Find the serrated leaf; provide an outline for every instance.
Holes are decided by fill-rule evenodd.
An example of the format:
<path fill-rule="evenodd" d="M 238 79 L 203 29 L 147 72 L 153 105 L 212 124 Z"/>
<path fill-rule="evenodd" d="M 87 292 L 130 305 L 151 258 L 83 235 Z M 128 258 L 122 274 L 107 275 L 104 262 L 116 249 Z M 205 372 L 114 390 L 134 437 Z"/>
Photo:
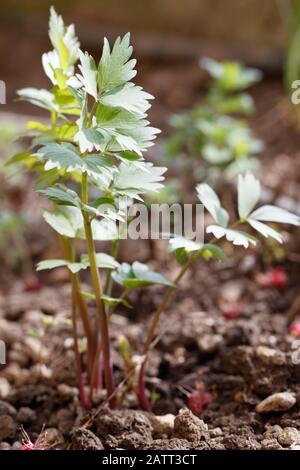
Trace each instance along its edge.
<path fill-rule="evenodd" d="M 21 100 L 27 101 L 37 106 L 50 111 L 52 110 L 58 113 L 59 109 L 58 104 L 55 104 L 54 99 L 54 95 L 47 90 L 43 89 L 28 88 L 24 88 L 17 91 L 17 93 Z"/>
<path fill-rule="evenodd" d="M 45 168 L 46 171 L 55 168 L 60 169 L 64 169 L 68 172 L 72 172 L 77 170 L 88 173 L 88 175 L 101 180 L 103 184 L 108 185 L 113 177 L 113 173 L 115 170 L 113 163 L 113 159 L 110 157 L 93 155 L 83 158 L 78 153 L 76 148 L 72 144 L 66 143 L 62 144 L 53 143 L 42 146 L 35 155 L 40 158 L 46 161 Z"/>
<path fill-rule="evenodd" d="M 238 210 L 240 219 L 247 219 L 247 218 L 260 199 L 261 189 L 260 183 L 250 172 L 244 176 L 239 174 L 238 181 Z"/>
<path fill-rule="evenodd" d="M 97 72 L 97 68 L 94 60 L 92 56 L 91 56 L 86 52 L 79 51 L 79 55 L 81 64 L 79 67 L 81 74 L 76 75 L 77 78 L 81 83 L 85 92 L 94 97 L 96 101 L 98 98 Z"/>
<path fill-rule="evenodd" d="M 81 167 L 82 163 L 82 159 L 77 152 L 75 147 L 71 144 L 65 143 L 66 144 L 50 143 L 40 148 L 39 151 L 34 155 L 46 161 L 45 168 L 46 171 L 55 168 L 61 169 L 64 168 L 68 171 L 74 171 L 77 167 Z"/>
<path fill-rule="evenodd" d="M 285 210 L 281 208 L 274 206 L 266 205 L 259 208 L 249 215 L 249 219 L 261 221 L 265 222 L 284 223 L 293 225 L 298 226 L 300 225 L 300 217 Z"/>
<path fill-rule="evenodd" d="M 37 191 L 45 195 L 54 202 L 59 205 L 73 206 L 78 208 L 82 205 L 79 197 L 76 192 L 72 190 L 61 184 L 58 184 L 53 187 L 43 190 Z"/>
<path fill-rule="evenodd" d="M 215 225 L 207 227 L 207 234 L 213 234 L 218 240 L 224 237 L 230 242 L 234 245 L 241 246 L 248 248 L 250 244 L 255 246 L 256 242 L 255 238 L 251 236 L 244 232 L 236 230 L 230 229 Z"/>
<path fill-rule="evenodd" d="M 122 39 L 118 37 L 115 42 L 111 52 L 108 40 L 105 37 L 102 55 L 99 65 L 98 74 L 98 81 L 100 90 L 102 91 L 114 88 L 127 82 L 134 78 L 136 74 L 134 68 L 136 64 L 136 60 L 134 59 L 129 60 L 132 54 L 133 49 L 130 45 L 130 35 L 128 32 Z"/>
<path fill-rule="evenodd" d="M 144 117 L 145 112 L 151 107 L 148 101 L 154 99 L 154 97 L 148 93 L 144 91 L 140 86 L 137 86 L 132 83 L 126 83 L 125 85 L 121 86 L 110 91 L 101 96 L 101 103 L 107 106 L 115 108 L 122 108 L 129 112 L 134 113 L 140 115 Z"/>
<path fill-rule="evenodd" d="M 63 71 L 67 71 L 70 67 L 76 63 L 78 56 L 79 47 L 79 43 L 75 33 L 74 24 L 67 27 L 64 24 L 62 17 L 56 13 L 56 12 L 53 6 L 50 10 L 49 31 L 49 36 L 52 44 L 56 52 L 59 59 L 59 63 L 60 67 Z"/>
<path fill-rule="evenodd" d="M 209 185 L 205 184 L 199 184 L 196 188 L 198 195 L 200 201 L 218 224 L 219 224 L 223 227 L 227 227 L 229 220 L 229 215 L 227 211 L 221 206 L 221 203 L 219 198 L 215 192 Z"/>
<path fill-rule="evenodd" d="M 124 147 L 137 149 L 139 155 L 148 148 L 153 145 L 153 141 L 161 130 L 149 126 L 149 122 L 145 119 L 143 115 L 139 115 L 129 112 L 124 109 L 105 106 L 102 103 L 97 110 L 97 131 L 102 133 L 105 138 L 105 150 L 113 152 L 119 152 L 124 150 Z M 130 139 L 126 142 L 124 136 Z"/>
<path fill-rule="evenodd" d="M 132 167 L 132 165 L 125 163 L 121 163 L 119 168 L 119 172 L 116 177 L 114 183 L 116 190 L 124 191 L 125 190 L 134 190 L 133 193 L 139 194 L 137 193 L 143 194 L 149 191 L 155 191 L 159 190 L 163 186 L 160 182 L 164 180 L 163 174 L 165 173 L 167 169 L 163 167 L 155 167 L 152 163 L 148 163 L 140 162 L 141 167 Z"/>
<path fill-rule="evenodd" d="M 283 239 L 282 235 L 267 225 L 263 223 L 256 220 L 248 219 L 248 222 L 252 227 L 266 238 L 270 237 L 274 239 L 280 243 L 283 243 Z"/>

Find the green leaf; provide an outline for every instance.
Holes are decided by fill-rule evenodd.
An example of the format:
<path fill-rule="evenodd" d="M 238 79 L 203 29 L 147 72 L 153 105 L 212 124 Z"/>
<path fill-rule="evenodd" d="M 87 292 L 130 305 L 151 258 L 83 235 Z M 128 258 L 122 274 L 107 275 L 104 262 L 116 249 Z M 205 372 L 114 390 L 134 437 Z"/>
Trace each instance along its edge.
<path fill-rule="evenodd" d="M 137 86 L 132 83 L 128 83 L 106 93 L 101 97 L 101 101 L 104 105 L 115 108 L 122 108 L 129 112 L 137 114 L 143 117 L 145 113 L 151 106 L 148 101 L 154 99 L 153 96 L 143 91 L 143 89 L 139 86 Z"/>
<path fill-rule="evenodd" d="M 75 33 L 74 24 L 67 27 L 64 24 L 62 17 L 58 15 L 52 6 L 50 10 L 49 31 L 49 36 L 52 44 L 56 52 L 59 59 L 59 63 L 62 70 L 65 71 L 71 66 L 75 64 L 77 60 L 78 56 L 79 47 L 79 43 Z"/>
<path fill-rule="evenodd" d="M 90 264 L 89 265 L 89 260 L 88 255 L 82 255 L 79 262 L 70 262 L 66 260 L 59 259 L 53 260 L 48 260 L 38 263 L 37 267 L 37 271 L 52 269 L 60 267 L 66 267 L 74 274 L 78 273 L 80 270 L 84 270 L 88 268 Z M 109 269 L 115 269 L 119 267 L 119 262 L 115 261 L 113 257 L 104 253 L 96 253 L 96 263 L 98 268 Z"/>
<path fill-rule="evenodd" d="M 198 252 L 201 250 L 203 245 L 195 242 L 192 240 L 188 239 L 184 237 L 176 237 L 169 240 L 169 244 L 168 249 L 169 253 L 171 253 L 175 252 L 176 259 L 179 264 L 182 265 L 185 261 L 188 255 L 193 253 Z"/>
<path fill-rule="evenodd" d="M 81 51 L 79 51 L 79 55 L 81 64 L 79 67 L 81 74 L 75 75 L 82 85 L 85 92 L 94 97 L 96 101 L 98 98 L 97 74 L 97 70 L 95 62 L 92 56 L 90 56 L 86 51 L 85 54 Z"/>
<path fill-rule="evenodd" d="M 105 37 L 102 55 L 99 65 L 98 74 L 98 81 L 100 90 L 102 91 L 114 88 L 127 82 L 134 78 L 136 74 L 134 68 L 136 64 L 136 60 L 134 59 L 129 60 L 132 54 L 133 49 L 130 45 L 130 35 L 128 32 L 122 39 L 118 37 L 114 44 L 112 51 L 111 52 L 108 40 Z"/>
<path fill-rule="evenodd" d="M 230 229 L 215 225 L 207 227 L 207 234 L 213 234 L 218 240 L 224 237 L 230 242 L 237 246 L 243 246 L 247 249 L 251 243 L 254 247 L 256 244 L 256 239 L 244 232 L 236 230 Z"/>
<path fill-rule="evenodd" d="M 107 150 L 113 152 L 121 152 L 125 150 L 137 149 L 136 153 L 140 155 L 144 151 L 148 148 L 153 145 L 153 141 L 160 130 L 149 126 L 149 122 L 140 115 L 126 111 L 125 109 L 108 107 L 101 104 L 97 110 L 97 131 L 101 133 L 104 138 L 104 142 L 101 147 L 102 150 Z M 124 140 L 124 136 L 130 139 L 128 141 Z"/>
<path fill-rule="evenodd" d="M 114 298 L 106 295 L 102 295 L 102 297 L 101 297 L 105 304 L 106 305 L 111 306 L 115 306 L 121 304 L 131 309 L 133 308 L 131 304 L 125 299 L 119 298 Z"/>
<path fill-rule="evenodd" d="M 55 269 L 56 268 L 62 267 L 66 267 L 74 274 L 78 273 L 81 269 L 85 269 L 84 265 L 83 264 L 79 262 L 79 263 L 74 262 L 74 263 L 61 259 L 51 259 L 53 260 L 48 260 L 42 261 L 37 264 L 36 269 L 38 271 Z"/>
<path fill-rule="evenodd" d="M 281 234 L 267 225 L 263 223 L 256 220 L 248 219 L 248 223 L 258 232 L 266 238 L 270 237 L 274 239 L 280 243 L 283 243 L 283 238 Z"/>
<path fill-rule="evenodd" d="M 162 188 L 162 184 L 160 182 L 164 180 L 163 174 L 165 173 L 167 169 L 163 167 L 155 167 L 152 163 L 148 163 L 140 162 L 138 167 L 134 167 L 129 164 L 125 163 L 121 163 L 119 168 L 119 172 L 116 177 L 114 183 L 115 189 L 122 192 L 122 191 L 130 189 L 133 190 L 133 194 L 137 193 L 143 194 L 149 191 L 157 191 Z"/>
<path fill-rule="evenodd" d="M 59 206 L 51 210 L 46 210 L 43 212 L 43 216 L 46 222 L 57 232 L 61 235 L 65 236 L 69 238 L 75 238 L 79 237 L 83 230 L 83 218 L 81 212 L 78 208 L 69 206 Z"/>
<path fill-rule="evenodd" d="M 227 211 L 221 206 L 221 203 L 219 198 L 215 192 L 209 185 L 205 184 L 199 184 L 196 188 L 198 195 L 200 201 L 218 224 L 219 224 L 223 227 L 227 227 L 229 220 L 229 215 Z"/>
<path fill-rule="evenodd" d="M 88 175 L 100 180 L 103 184 L 107 185 L 111 182 L 115 168 L 113 164 L 113 160 L 111 157 L 92 155 L 82 158 L 77 151 L 76 147 L 68 143 L 60 144 L 53 143 L 42 146 L 35 155 L 40 158 L 46 161 L 45 168 L 46 171 L 55 168 L 60 169 L 64 169 L 68 172 L 72 172 L 77 170 L 88 173 Z"/>
<path fill-rule="evenodd" d="M 120 265 L 112 256 L 105 253 L 97 253 L 96 256 L 96 263 L 98 268 L 112 269 L 116 269 L 120 267 Z M 87 257 L 87 255 L 85 255 L 86 258 L 84 258 L 85 260 Z"/>
<path fill-rule="evenodd" d="M 46 161 L 45 168 L 46 171 L 55 168 L 61 169 L 64 168 L 68 171 L 73 171 L 82 165 L 82 160 L 75 148 L 72 144 L 64 143 L 65 144 L 52 143 L 44 146 L 34 155 Z"/>
<path fill-rule="evenodd" d="M 118 239 L 118 228 L 116 222 L 106 219 L 99 220 L 97 219 L 93 219 L 91 223 L 91 226 L 93 235 L 93 239 L 98 241 L 113 240 Z"/>
<path fill-rule="evenodd" d="M 176 237 L 169 240 L 169 252 L 171 253 L 178 250 L 182 248 L 188 253 L 196 252 L 202 249 L 203 245 L 195 242 L 192 240 L 182 237 Z"/>
<path fill-rule="evenodd" d="M 52 111 L 58 112 L 59 108 L 57 104 L 55 104 L 54 99 L 54 95 L 50 92 L 44 89 L 24 88 L 17 91 L 17 93 L 21 100 L 27 101 L 39 107 Z"/>
<path fill-rule="evenodd" d="M 200 62 L 201 67 L 209 72 L 212 77 L 216 79 L 217 85 L 218 87 L 227 92 L 235 91 L 244 89 L 260 81 L 262 77 L 262 73 L 258 70 L 244 67 L 241 63 L 237 62 L 218 62 L 214 60 L 207 58 L 203 58 Z"/>
<path fill-rule="evenodd" d="M 267 205 L 259 208 L 249 215 L 249 219 L 260 221 L 269 222 L 288 224 L 299 226 L 300 224 L 300 217 L 285 210 L 281 208 L 274 206 Z"/>
<path fill-rule="evenodd" d="M 40 190 L 48 188 L 56 182 L 59 176 L 59 172 L 56 168 L 52 168 L 54 169 L 47 171 L 43 171 L 39 177 L 37 179 L 35 187 L 36 190 Z"/>
<path fill-rule="evenodd" d="M 36 157 L 33 156 L 31 152 L 27 151 L 29 152 L 24 152 L 18 153 L 11 157 L 5 164 L 5 166 L 15 165 L 16 164 L 21 164 L 19 163 L 26 165 L 30 169 L 37 160 Z"/>
<path fill-rule="evenodd" d="M 173 283 L 166 279 L 165 277 L 158 273 L 152 272 L 147 266 L 143 264 L 138 262 L 134 262 L 131 267 L 128 263 L 123 263 L 118 270 L 112 273 L 112 277 L 117 283 L 122 285 L 127 288 L 132 288 L 149 286 L 157 284 L 162 285 L 169 286 L 173 286 Z"/>
<path fill-rule="evenodd" d="M 81 206 L 81 202 L 79 197 L 76 192 L 72 190 L 61 184 L 58 184 L 53 187 L 43 190 L 39 190 L 40 194 L 45 194 L 48 198 L 57 204 L 61 205 L 78 207 L 79 209 Z"/>
<path fill-rule="evenodd" d="M 217 258 L 219 261 L 223 262 L 226 261 L 226 256 L 223 250 L 219 247 L 215 245 L 211 244 L 204 244 L 202 248 L 202 256 L 206 259 L 211 259 L 209 258 L 213 257 Z"/>
<path fill-rule="evenodd" d="M 247 219 L 250 213 L 259 201 L 261 193 L 261 188 L 260 183 L 250 172 L 244 176 L 239 174 L 238 181 L 238 210 L 240 219 Z"/>

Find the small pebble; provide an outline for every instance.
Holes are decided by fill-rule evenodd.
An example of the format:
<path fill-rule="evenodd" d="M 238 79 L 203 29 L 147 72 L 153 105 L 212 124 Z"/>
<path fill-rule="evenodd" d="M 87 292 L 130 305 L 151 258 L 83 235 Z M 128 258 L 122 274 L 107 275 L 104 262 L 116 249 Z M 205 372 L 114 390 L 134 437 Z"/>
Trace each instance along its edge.
<path fill-rule="evenodd" d="M 272 412 L 281 412 L 286 411 L 290 409 L 295 405 L 296 401 L 294 394 L 287 392 L 278 393 L 271 395 L 261 402 L 256 406 L 256 413 L 262 414 Z"/>
<path fill-rule="evenodd" d="M 288 447 L 295 444 L 300 444 L 300 433 L 296 428 L 290 427 L 286 427 L 279 433 L 278 437 L 278 441 L 282 446 L 287 447 Z"/>
<path fill-rule="evenodd" d="M 14 420 L 11 416 L 7 415 L 3 415 L 1 416 L 0 417 L 0 441 L 6 439 L 11 439 L 15 437 L 17 428 L 16 424 Z"/>
<path fill-rule="evenodd" d="M 285 354 L 281 351 L 264 346 L 258 346 L 255 351 L 258 358 L 262 360 L 266 365 L 283 365 L 286 363 L 286 359 Z"/>
<path fill-rule="evenodd" d="M 1 444 L 0 442 L 0 451 L 5 450 L 10 450 L 11 448 L 10 444 L 6 442 L 2 442 Z"/>
<path fill-rule="evenodd" d="M 216 335 L 212 334 L 206 334 L 199 338 L 197 343 L 198 345 L 199 351 L 204 354 L 211 354 L 217 351 L 219 347 L 222 343 L 223 342 L 223 338 L 221 335 L 217 334 Z"/>
<path fill-rule="evenodd" d="M 9 395 L 11 387 L 7 379 L 3 377 L 0 377 L 0 399 L 5 399 Z"/>
<path fill-rule="evenodd" d="M 17 418 L 18 422 L 22 424 L 29 424 L 33 422 L 36 418 L 36 412 L 32 409 L 28 407 L 21 407 L 18 411 Z"/>
<path fill-rule="evenodd" d="M 149 416 L 149 418 L 153 427 L 154 431 L 157 435 L 167 434 L 168 435 L 172 433 L 174 428 L 175 416 L 176 415 L 170 414 L 165 414 L 167 415 L 158 416 L 152 415 L 154 416 Z"/>

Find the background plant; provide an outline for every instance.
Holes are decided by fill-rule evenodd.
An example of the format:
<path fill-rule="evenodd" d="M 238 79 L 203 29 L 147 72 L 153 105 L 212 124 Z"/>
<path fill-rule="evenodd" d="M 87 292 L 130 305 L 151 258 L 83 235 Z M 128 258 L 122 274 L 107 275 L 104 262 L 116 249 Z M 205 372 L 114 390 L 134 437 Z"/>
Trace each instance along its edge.
<path fill-rule="evenodd" d="M 263 149 L 263 142 L 255 138 L 247 122 L 246 118 L 255 112 L 255 106 L 252 98 L 245 90 L 262 79 L 262 73 L 255 69 L 246 68 L 240 62 L 218 62 L 209 58 L 205 58 L 200 61 L 200 65 L 211 75 L 211 86 L 201 104 L 196 105 L 193 109 L 174 115 L 171 120 L 172 133 L 164 146 L 169 164 L 175 162 L 182 168 L 194 175 L 196 182 L 207 179 L 213 180 L 217 177 L 229 178 L 243 171 L 253 171 L 258 167 L 259 163 L 256 157 Z"/>
<path fill-rule="evenodd" d="M 261 183 L 250 173 L 238 177 L 237 211 L 238 216 L 231 222 L 229 213 L 222 205 L 220 198 L 212 188 L 206 183 L 199 184 L 196 188 L 198 198 L 208 212 L 211 222 L 206 228 L 206 234 L 211 238 L 205 243 L 196 243 L 192 240 L 184 238 L 172 238 L 169 243 L 169 252 L 174 253 L 181 268 L 172 286 L 170 286 L 163 297 L 161 302 L 153 316 L 148 333 L 143 353 L 143 359 L 139 370 L 138 385 L 138 394 L 141 407 L 148 412 L 151 408 L 145 389 L 145 378 L 147 359 L 152 347 L 161 317 L 172 297 L 181 280 L 197 259 L 208 261 L 214 258 L 222 262 L 226 260 L 226 255 L 220 242 L 224 239 L 235 246 L 247 249 L 251 246 L 255 247 L 258 241 L 257 236 L 283 243 L 283 235 L 276 230 L 277 224 L 282 223 L 300 226 L 300 217 L 276 206 L 265 205 L 255 209 L 261 198 Z"/>
<path fill-rule="evenodd" d="M 285 59 L 284 74 L 284 79 L 287 90 L 289 93 L 292 83 L 300 77 L 300 60 L 298 51 L 300 46 L 300 6 L 298 1 L 294 0 L 277 0 L 278 7 L 286 26 L 288 34 L 288 42 Z"/>

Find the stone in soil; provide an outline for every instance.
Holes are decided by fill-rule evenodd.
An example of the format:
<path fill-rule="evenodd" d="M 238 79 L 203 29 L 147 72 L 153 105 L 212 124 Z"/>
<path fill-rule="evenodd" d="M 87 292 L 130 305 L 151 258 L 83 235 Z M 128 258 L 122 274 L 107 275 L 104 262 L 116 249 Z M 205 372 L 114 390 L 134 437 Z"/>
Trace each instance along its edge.
<path fill-rule="evenodd" d="M 103 450 L 104 448 L 99 438 L 91 431 L 87 429 L 83 428 L 78 428 L 73 430 L 71 434 L 71 443 L 70 450 Z"/>
<path fill-rule="evenodd" d="M 296 428 L 292 427 L 286 427 L 280 432 L 279 433 L 277 438 L 279 443 L 284 447 L 288 447 L 293 445 L 300 444 L 300 433 Z"/>
<path fill-rule="evenodd" d="M 257 413 L 262 414 L 273 412 L 283 412 L 288 410 L 292 408 L 296 403 L 296 399 L 294 394 L 287 392 L 278 393 L 271 395 L 257 405 L 256 408 Z"/>
<path fill-rule="evenodd" d="M 173 437 L 181 439 L 185 439 L 195 445 L 199 444 L 201 441 L 208 440 L 209 438 L 208 426 L 200 419 L 194 415 L 191 411 L 185 408 L 180 410 L 178 415 L 176 416 L 174 424 L 174 432 Z"/>

